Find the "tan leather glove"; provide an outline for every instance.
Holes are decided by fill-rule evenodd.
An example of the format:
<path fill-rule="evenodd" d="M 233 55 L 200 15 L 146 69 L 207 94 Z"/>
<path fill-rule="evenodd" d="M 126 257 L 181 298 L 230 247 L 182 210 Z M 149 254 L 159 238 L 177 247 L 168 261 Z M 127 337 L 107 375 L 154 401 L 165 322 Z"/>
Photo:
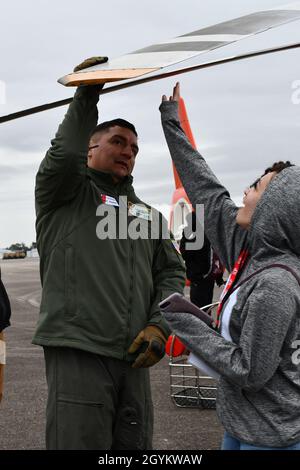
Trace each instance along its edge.
<path fill-rule="evenodd" d="M 96 57 L 91 57 L 85 60 L 74 68 L 73 72 L 77 72 L 86 68 L 96 65 L 104 63 L 108 61 L 108 57 L 104 56 L 94 56 Z"/>
<path fill-rule="evenodd" d="M 132 365 L 133 368 L 145 368 L 150 367 L 157 363 L 164 357 L 165 351 L 165 344 L 167 339 L 162 331 L 159 327 L 153 325 L 149 325 L 143 330 L 139 334 L 132 343 L 128 351 L 129 354 L 139 353 L 135 361 Z"/>

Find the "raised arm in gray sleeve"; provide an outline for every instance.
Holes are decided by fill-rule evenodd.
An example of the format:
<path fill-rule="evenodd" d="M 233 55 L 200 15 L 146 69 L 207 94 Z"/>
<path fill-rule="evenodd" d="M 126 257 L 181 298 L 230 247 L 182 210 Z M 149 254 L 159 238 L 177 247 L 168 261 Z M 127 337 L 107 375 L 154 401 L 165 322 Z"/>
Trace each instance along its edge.
<path fill-rule="evenodd" d="M 238 209 L 230 197 L 229 193 L 218 180 L 207 164 L 203 157 L 192 146 L 181 127 L 178 115 L 178 103 L 175 101 L 164 101 L 160 107 L 163 129 L 172 159 L 175 165 L 186 192 L 194 208 L 199 204 L 204 204 L 205 224 L 205 232 L 212 245 L 229 271 L 231 271 L 240 253 L 246 242 L 247 232 L 240 227 L 236 222 L 236 217 Z"/>

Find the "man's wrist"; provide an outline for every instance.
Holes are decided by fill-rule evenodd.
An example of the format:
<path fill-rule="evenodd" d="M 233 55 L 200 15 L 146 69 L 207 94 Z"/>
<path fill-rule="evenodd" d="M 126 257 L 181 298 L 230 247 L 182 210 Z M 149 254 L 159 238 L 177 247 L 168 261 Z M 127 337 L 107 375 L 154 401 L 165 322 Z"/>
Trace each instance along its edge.
<path fill-rule="evenodd" d="M 170 333 L 169 330 L 169 328 L 165 321 L 162 319 L 163 320 L 159 323 L 151 323 L 151 322 L 146 325 L 149 326 L 153 326 L 159 329 L 161 333 L 165 338 L 166 342 L 168 338 Z M 166 323 L 164 324 L 166 325 L 162 325 L 162 322 Z"/>
<path fill-rule="evenodd" d="M 81 86 L 77 87 L 76 92 L 75 92 L 73 101 L 81 101 L 97 105 L 97 104 L 99 100 L 99 95 L 100 89 L 97 89 L 99 85 L 93 85 L 89 86 Z"/>

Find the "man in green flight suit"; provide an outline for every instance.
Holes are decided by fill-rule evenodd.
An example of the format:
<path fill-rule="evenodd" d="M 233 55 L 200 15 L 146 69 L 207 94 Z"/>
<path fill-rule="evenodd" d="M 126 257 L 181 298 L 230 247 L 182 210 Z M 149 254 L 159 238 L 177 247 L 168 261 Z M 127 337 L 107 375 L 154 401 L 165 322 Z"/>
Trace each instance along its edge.
<path fill-rule="evenodd" d="M 182 291 L 185 278 L 184 265 L 169 236 L 164 236 L 165 221 L 157 211 L 141 202 L 134 193 L 131 176 L 138 150 L 138 141 L 135 127 L 125 120 L 117 119 L 96 126 L 98 116 L 97 105 L 101 86 L 78 87 L 66 115 L 37 173 L 36 182 L 37 243 L 40 256 L 40 271 L 43 290 L 39 319 L 33 342 L 44 347 L 48 388 L 46 439 L 47 449 L 152 449 L 153 413 L 148 368 L 158 362 L 164 355 L 164 347 L 169 331 L 157 304 L 173 292 Z M 108 58 L 96 58 L 80 64 L 79 69 L 98 63 L 105 62 Z M 155 218 L 160 229 L 152 231 L 151 225 Z M 133 229 L 139 225 L 144 236 L 137 235 Z M 124 215 L 128 231 L 124 237 Z M 105 225 L 110 226 L 109 230 L 103 231 Z M 158 236 L 145 236 L 156 232 Z"/>

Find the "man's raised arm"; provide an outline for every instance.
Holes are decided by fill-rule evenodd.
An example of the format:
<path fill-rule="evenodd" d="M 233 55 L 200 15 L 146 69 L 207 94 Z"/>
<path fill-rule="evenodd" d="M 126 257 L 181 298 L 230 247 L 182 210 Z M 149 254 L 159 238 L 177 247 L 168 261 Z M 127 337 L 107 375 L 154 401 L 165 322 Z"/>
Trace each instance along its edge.
<path fill-rule="evenodd" d="M 97 104 L 99 99 L 99 95 L 102 85 L 79 87 L 75 93 L 73 101 L 70 105 L 62 123 L 59 127 L 55 137 L 51 142 L 51 146 L 41 164 L 36 177 L 36 186 L 35 191 L 37 212 L 43 211 L 48 211 L 56 208 L 72 199 L 76 194 L 82 178 L 85 174 L 89 140 L 90 134 L 97 124 L 98 116 Z M 90 63 L 91 59 L 79 65 L 81 69 L 91 65 Z M 95 58 L 96 63 L 106 62 L 107 58 Z"/>

